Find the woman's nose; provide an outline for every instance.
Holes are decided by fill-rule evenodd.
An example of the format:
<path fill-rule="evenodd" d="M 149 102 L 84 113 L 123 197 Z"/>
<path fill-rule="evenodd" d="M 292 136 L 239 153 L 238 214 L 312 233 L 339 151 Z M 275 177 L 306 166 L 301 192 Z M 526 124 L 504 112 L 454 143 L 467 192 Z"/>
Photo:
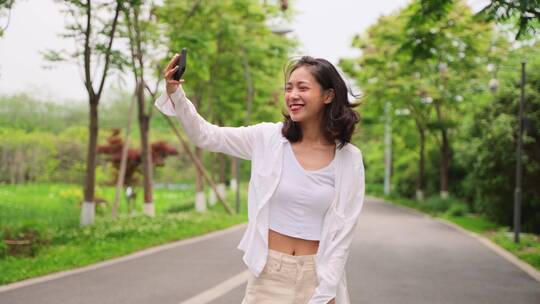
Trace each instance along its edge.
<path fill-rule="evenodd" d="M 289 97 L 292 99 L 297 99 L 299 97 L 298 90 L 294 89 L 292 89 L 289 93 Z"/>

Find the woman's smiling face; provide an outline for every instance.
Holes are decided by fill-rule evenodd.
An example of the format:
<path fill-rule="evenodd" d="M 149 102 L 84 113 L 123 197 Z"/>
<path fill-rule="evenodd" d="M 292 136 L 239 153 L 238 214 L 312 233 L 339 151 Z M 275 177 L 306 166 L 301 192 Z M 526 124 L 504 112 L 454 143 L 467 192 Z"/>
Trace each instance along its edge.
<path fill-rule="evenodd" d="M 325 93 L 320 85 L 307 67 L 301 66 L 294 70 L 291 74 L 285 86 L 285 100 L 289 115 L 293 121 L 300 122 L 314 119 L 316 120 L 322 118 L 324 108 L 326 103 L 330 103 L 332 99 Z"/>

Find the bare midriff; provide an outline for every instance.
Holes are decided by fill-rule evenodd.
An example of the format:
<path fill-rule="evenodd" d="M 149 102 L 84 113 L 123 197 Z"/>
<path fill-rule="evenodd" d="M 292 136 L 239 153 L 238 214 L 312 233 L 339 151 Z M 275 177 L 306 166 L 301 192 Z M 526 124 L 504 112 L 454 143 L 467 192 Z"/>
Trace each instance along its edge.
<path fill-rule="evenodd" d="M 319 240 L 307 240 L 286 235 L 280 233 L 269 228 L 268 237 L 268 245 L 270 249 L 281 252 L 286 254 L 299 256 L 300 255 L 313 255 L 317 252 L 319 244 Z"/>
<path fill-rule="evenodd" d="M 318 170 L 329 165 L 332 160 L 335 156 L 336 143 L 327 144 L 323 146 L 319 145 L 308 144 L 300 142 L 301 143 L 295 143 L 291 146 L 295 157 L 299 164 L 306 170 Z M 317 253 L 319 242 L 318 240 L 308 240 L 285 235 L 271 229 L 269 229 L 268 236 L 268 246 L 270 249 L 291 255 L 313 255 Z"/>

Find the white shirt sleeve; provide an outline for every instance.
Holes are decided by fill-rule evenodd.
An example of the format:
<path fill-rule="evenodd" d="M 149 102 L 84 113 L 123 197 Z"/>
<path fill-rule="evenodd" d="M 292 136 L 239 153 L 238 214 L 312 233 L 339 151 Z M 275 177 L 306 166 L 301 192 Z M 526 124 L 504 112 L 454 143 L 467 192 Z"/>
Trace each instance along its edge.
<path fill-rule="evenodd" d="M 323 256 L 324 258 L 318 268 L 322 270 L 318 274 L 319 284 L 308 304 L 326 304 L 336 297 L 338 286 L 344 273 L 344 269 L 348 258 L 350 246 L 352 242 L 358 218 L 362 209 L 365 191 L 364 168 L 362 161 L 360 160 L 359 164 L 355 166 L 354 170 L 355 174 L 350 181 L 350 191 L 344 198 L 346 201 L 346 208 L 341 213 L 343 224 L 343 228 L 336 233 L 329 242 Z M 339 304 L 336 300 L 336 304 Z"/>
<path fill-rule="evenodd" d="M 155 106 L 164 114 L 168 116 L 176 116 L 190 140 L 198 147 L 214 152 L 218 152 L 227 154 L 247 160 L 251 160 L 255 142 L 260 130 L 266 123 L 261 123 L 249 126 L 233 127 L 221 127 L 210 123 L 198 114 L 194 105 L 186 96 L 181 86 L 170 96 L 165 92 L 155 101 Z"/>

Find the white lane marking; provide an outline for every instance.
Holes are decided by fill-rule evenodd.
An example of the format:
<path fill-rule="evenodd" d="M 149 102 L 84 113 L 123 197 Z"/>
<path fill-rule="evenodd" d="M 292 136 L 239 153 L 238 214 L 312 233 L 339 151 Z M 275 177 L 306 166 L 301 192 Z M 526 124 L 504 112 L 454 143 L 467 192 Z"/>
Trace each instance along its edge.
<path fill-rule="evenodd" d="M 6 285 L 0 286 L 0 293 L 11 290 L 58 279 L 71 275 L 82 273 L 124 262 L 145 256 L 162 251 L 187 245 L 203 241 L 242 229 L 246 227 L 248 223 L 243 223 L 224 229 L 208 233 L 204 235 L 178 241 L 158 246 L 145 249 L 122 257 L 110 259 L 110 260 L 71 270 L 63 271 L 43 276 L 12 283 Z"/>
<path fill-rule="evenodd" d="M 210 302 L 216 299 L 239 286 L 245 283 L 248 279 L 251 271 L 247 270 L 241 273 L 240 273 L 221 283 L 205 291 L 189 299 L 180 303 L 181 304 L 205 304 Z"/>

